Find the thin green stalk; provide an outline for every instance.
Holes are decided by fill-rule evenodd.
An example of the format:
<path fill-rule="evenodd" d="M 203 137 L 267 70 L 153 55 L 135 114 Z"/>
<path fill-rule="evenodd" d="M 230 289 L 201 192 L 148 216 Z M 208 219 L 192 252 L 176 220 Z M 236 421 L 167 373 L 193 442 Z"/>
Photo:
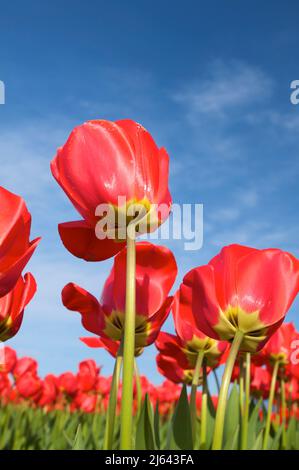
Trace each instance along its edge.
<path fill-rule="evenodd" d="M 123 360 L 122 353 L 122 346 L 121 344 L 115 361 L 110 393 L 107 413 L 106 420 L 104 439 L 103 450 L 112 450 L 113 442 L 116 409 L 117 403 L 117 398 L 119 383 L 122 361 Z"/>
<path fill-rule="evenodd" d="M 125 311 L 124 334 L 123 376 L 122 388 L 121 417 L 120 450 L 132 450 L 133 420 L 133 386 L 134 364 L 135 340 L 135 315 L 136 293 L 136 282 L 135 278 L 136 272 L 136 258 L 135 235 L 135 226 L 134 233 L 129 232 L 128 226 L 127 246 L 126 269 L 126 300 Z"/>
<path fill-rule="evenodd" d="M 224 424 L 226 407 L 227 398 L 232 372 L 237 355 L 243 339 L 244 334 L 239 330 L 237 330 L 234 337 L 226 364 L 221 384 L 216 415 L 214 432 L 212 448 L 214 450 L 220 450 L 222 446 Z"/>
<path fill-rule="evenodd" d="M 286 402 L 285 383 L 284 378 L 281 378 L 280 384 L 281 388 L 281 402 L 282 426 L 282 448 L 285 450 L 287 446 L 286 426 Z"/>
<path fill-rule="evenodd" d="M 240 357 L 239 366 L 239 403 L 241 416 L 243 417 L 244 409 L 244 360 L 243 356 Z"/>
<path fill-rule="evenodd" d="M 142 399 L 142 389 L 139 371 L 136 359 L 135 357 L 134 362 L 135 376 L 136 386 L 137 404 L 137 416 L 138 418 L 141 409 Z"/>
<path fill-rule="evenodd" d="M 207 427 L 207 405 L 208 397 L 207 378 L 207 374 L 206 361 L 204 358 L 203 365 L 203 383 L 202 394 L 201 415 L 200 440 L 200 447 L 201 451 L 206 449 Z"/>
<path fill-rule="evenodd" d="M 190 406 L 191 420 L 192 428 L 193 442 L 195 445 L 196 434 L 197 412 L 196 401 L 197 389 L 199 381 L 201 368 L 203 359 L 204 357 L 204 351 L 199 351 L 197 357 L 196 363 L 193 375 L 190 398 Z"/>
<path fill-rule="evenodd" d="M 274 399 L 275 391 L 277 376 L 280 364 L 279 361 L 275 361 L 274 367 L 273 369 L 269 396 L 268 403 L 268 407 L 266 421 L 266 425 L 264 433 L 263 446 L 263 450 L 267 450 L 268 446 L 268 441 L 270 429 L 273 404 Z"/>
<path fill-rule="evenodd" d="M 246 354 L 245 363 L 245 398 L 242 418 L 242 422 L 241 443 L 241 450 L 245 450 L 247 449 L 248 441 L 248 424 L 249 416 L 250 394 L 250 379 L 251 359 L 251 355 L 248 351 Z"/>

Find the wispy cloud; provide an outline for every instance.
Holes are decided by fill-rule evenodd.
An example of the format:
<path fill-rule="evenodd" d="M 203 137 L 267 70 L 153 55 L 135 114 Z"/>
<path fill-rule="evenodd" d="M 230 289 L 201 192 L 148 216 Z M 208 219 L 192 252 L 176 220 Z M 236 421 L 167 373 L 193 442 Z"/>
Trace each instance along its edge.
<path fill-rule="evenodd" d="M 178 92 L 174 95 L 174 99 L 188 108 L 188 115 L 191 121 L 202 115 L 207 115 L 214 118 L 232 117 L 227 115 L 233 111 L 238 111 L 244 113 L 244 108 L 253 106 L 267 98 L 271 94 L 273 86 L 272 80 L 260 69 L 236 60 L 226 62 L 218 60 L 211 64 L 206 73 L 197 80 L 190 83 L 182 91 Z"/>

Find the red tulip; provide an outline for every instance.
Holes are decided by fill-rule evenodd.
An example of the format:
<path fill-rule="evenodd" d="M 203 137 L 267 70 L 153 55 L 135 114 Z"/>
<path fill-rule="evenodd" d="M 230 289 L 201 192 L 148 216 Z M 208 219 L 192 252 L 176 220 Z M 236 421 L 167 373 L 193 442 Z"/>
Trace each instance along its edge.
<path fill-rule="evenodd" d="M 271 382 L 271 375 L 267 369 L 262 367 L 253 367 L 253 375 L 251 379 L 250 386 L 251 393 L 256 397 L 261 397 L 261 396 L 265 399 L 267 399 L 269 395 L 270 386 Z"/>
<path fill-rule="evenodd" d="M 101 120 L 97 120 L 84 123 L 73 130 L 64 146 L 59 149 L 55 158 L 51 163 L 51 172 L 84 220 L 59 224 L 59 233 L 65 247 L 74 255 L 89 261 L 100 261 L 113 256 L 123 248 L 125 243 L 107 237 L 100 239 L 96 237 L 96 226 L 100 219 L 96 214 L 96 208 L 101 204 L 107 204 L 116 216 L 115 227 L 121 231 L 129 223 L 130 219 L 126 213 L 129 206 L 133 216 L 138 204 L 146 211 L 146 230 L 151 231 L 158 224 L 163 222 L 169 215 L 171 198 L 168 188 L 168 156 L 164 148 L 159 149 L 149 133 L 139 124 L 130 120 L 125 120 L 113 122 Z M 118 196 L 126 198 L 124 206 L 118 209 Z M 151 213 L 154 227 L 147 219 Z M 156 205 L 163 205 L 161 212 L 157 209 Z"/>
<path fill-rule="evenodd" d="M 7 295 L 9 291 L 15 287 L 20 277 L 23 270 L 30 259 L 40 240 L 39 237 L 31 242 L 29 241 L 31 222 L 31 216 L 27 209 L 24 201 L 21 197 L 14 194 L 0 186 L 0 297 Z M 0 322 L 0 333 L 1 331 L 1 320 Z"/>
<path fill-rule="evenodd" d="M 59 390 L 67 395 L 72 396 L 77 392 L 78 386 L 78 381 L 76 376 L 71 372 L 66 372 L 62 374 L 57 378 L 57 385 Z"/>
<path fill-rule="evenodd" d="M 110 393 L 111 387 L 112 377 L 109 377 L 99 376 L 97 380 L 96 389 L 97 392 L 103 397 L 107 397 Z"/>
<path fill-rule="evenodd" d="M 37 375 L 38 364 L 36 360 L 32 358 L 28 357 L 23 357 L 19 359 L 18 359 L 14 368 L 13 371 L 14 378 L 17 380 L 23 375 L 29 373 L 27 374 Z"/>
<path fill-rule="evenodd" d="M 175 296 L 172 310 L 176 332 L 180 340 L 180 347 L 191 355 L 194 366 L 199 352 L 204 352 L 204 355 L 209 366 L 214 367 L 218 365 L 222 356 L 227 349 L 228 343 L 225 341 L 218 341 L 208 336 L 200 330 L 197 326 L 196 320 L 194 316 L 193 305 L 193 295 L 196 295 L 191 287 L 183 283 L 180 287 Z"/>
<path fill-rule="evenodd" d="M 2 398 L 7 395 L 7 393 L 11 386 L 10 380 L 8 374 L 1 372 L 0 373 L 0 398 Z"/>
<path fill-rule="evenodd" d="M 7 294 L 3 297 L 0 298 L 0 341 L 4 342 L 15 335 L 19 331 L 23 318 L 24 310 L 36 292 L 36 283 L 34 278 L 31 273 L 26 273 L 23 279 L 22 275 L 18 280 L 14 288 Z"/>
<path fill-rule="evenodd" d="M 24 374 L 16 381 L 16 387 L 18 392 L 22 397 L 26 399 L 31 398 L 36 399 L 40 393 L 42 388 L 42 383 L 40 379 L 34 374 L 28 372 Z"/>
<path fill-rule="evenodd" d="M 96 407 L 97 403 L 97 397 L 96 395 L 92 395 L 80 392 L 80 393 L 76 398 L 76 402 L 78 406 L 83 412 L 87 413 L 91 413 L 95 412 Z"/>
<path fill-rule="evenodd" d="M 155 341 L 161 327 L 168 315 L 172 304 L 172 297 L 167 297 L 176 277 L 177 268 L 174 256 L 166 247 L 156 246 L 146 242 L 136 244 L 136 314 L 135 347 L 139 349 L 151 344 Z M 70 310 L 79 311 L 82 316 L 82 324 L 89 331 L 103 337 L 109 338 L 116 341 L 120 341 L 122 337 L 125 311 L 126 259 L 126 249 L 123 249 L 115 258 L 113 267 L 104 287 L 100 302 L 84 289 L 72 283 L 65 286 L 62 292 L 62 302 Z"/>
<path fill-rule="evenodd" d="M 95 387 L 100 369 L 96 364 L 94 360 L 90 359 L 91 360 L 87 360 L 80 362 L 79 367 L 79 371 L 77 375 L 79 389 L 83 392 L 87 392 L 91 390 Z"/>
<path fill-rule="evenodd" d="M 44 379 L 42 383 L 41 395 L 38 402 L 39 406 L 43 407 L 51 405 L 55 402 L 57 395 L 56 378 L 52 374 L 48 374 Z"/>
<path fill-rule="evenodd" d="M 290 254 L 277 249 L 259 250 L 238 245 L 231 245 L 226 247 L 206 265 L 192 270 L 184 277 L 183 284 L 192 289 L 192 304 L 193 314 L 198 328 L 213 338 L 231 341 L 238 330 L 244 334 L 240 350 L 254 352 L 262 347 L 281 324 L 299 289 L 299 261 Z"/>
<path fill-rule="evenodd" d="M 198 353 L 191 350 L 186 350 L 182 342 L 177 336 L 161 331 L 155 343 L 160 353 L 156 359 L 159 372 L 168 379 L 176 383 L 182 383 L 191 384 L 198 354 Z M 199 381 L 201 384 L 202 379 L 201 375 Z"/>
<path fill-rule="evenodd" d="M 285 371 L 287 366 L 291 366 L 291 356 L 293 352 L 292 346 L 292 342 L 299 337 L 297 332 L 293 323 L 285 323 L 280 326 L 267 343 L 262 350 L 259 355 L 266 363 L 270 362 L 272 364 L 277 361 L 279 361 L 280 367 L 284 366 Z"/>
<path fill-rule="evenodd" d="M 11 373 L 17 361 L 17 356 L 15 350 L 9 347 L 4 347 L 3 350 L 3 362 L 2 364 L 0 360 L 0 372 Z M 1 357 L 1 351 L 0 353 L 0 359 Z"/>

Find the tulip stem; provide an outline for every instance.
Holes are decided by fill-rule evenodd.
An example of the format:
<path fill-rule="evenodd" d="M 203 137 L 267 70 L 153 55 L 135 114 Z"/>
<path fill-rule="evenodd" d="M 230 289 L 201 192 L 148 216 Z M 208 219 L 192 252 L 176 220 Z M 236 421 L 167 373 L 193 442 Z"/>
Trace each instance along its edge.
<path fill-rule="evenodd" d="M 138 418 L 141 410 L 142 398 L 142 389 L 139 371 L 136 359 L 134 361 L 135 376 L 136 384 L 137 408 L 137 416 Z"/>
<path fill-rule="evenodd" d="M 128 226 L 127 245 L 126 268 L 126 298 L 125 311 L 124 334 L 123 378 L 122 389 L 121 414 L 121 422 L 120 445 L 120 450 L 132 450 L 133 421 L 133 386 L 134 364 L 135 338 L 135 315 L 136 293 L 136 282 L 135 278 L 136 272 L 136 258 L 135 235 L 135 225 L 134 232 L 130 230 Z"/>
<path fill-rule="evenodd" d="M 282 428 L 282 449 L 286 450 L 287 445 L 286 426 L 286 402 L 285 383 L 284 378 L 281 378 L 280 387 L 281 385 L 281 410 L 282 422 L 281 420 Z"/>
<path fill-rule="evenodd" d="M 247 449 L 248 441 L 248 424 L 249 416 L 250 394 L 250 379 L 251 359 L 251 355 L 248 351 L 246 354 L 245 363 L 245 398 L 242 417 L 242 422 L 241 445 L 241 450 L 245 450 Z"/>
<path fill-rule="evenodd" d="M 277 376 L 280 364 L 279 361 L 275 361 L 274 367 L 273 369 L 269 396 L 268 403 L 268 407 L 266 421 L 266 425 L 264 435 L 263 446 L 263 450 L 267 450 L 268 446 L 268 441 L 270 429 L 273 404 L 274 399 L 275 391 Z"/>
<path fill-rule="evenodd" d="M 244 360 L 243 356 L 240 357 L 239 366 L 239 396 L 240 412 L 242 417 L 243 417 L 244 409 Z"/>
<path fill-rule="evenodd" d="M 192 427 L 193 443 L 195 446 L 196 432 L 197 414 L 196 397 L 197 393 L 197 389 L 199 382 L 201 368 L 204 356 L 204 351 L 199 351 L 198 353 L 192 381 L 190 399 L 190 405 L 191 421 Z"/>
<path fill-rule="evenodd" d="M 203 383 L 202 394 L 201 415 L 200 440 L 200 449 L 205 451 L 206 445 L 207 423 L 207 402 L 208 398 L 207 381 L 207 376 L 206 361 L 204 358 L 203 365 Z"/>
<path fill-rule="evenodd" d="M 224 424 L 226 407 L 227 397 L 232 374 L 233 369 L 237 355 L 243 339 L 244 334 L 239 330 L 237 330 L 234 337 L 224 371 L 221 384 L 216 415 L 214 432 L 212 448 L 214 450 L 220 450 L 222 446 Z"/>
<path fill-rule="evenodd" d="M 104 439 L 103 450 L 112 450 L 113 446 L 114 428 L 115 422 L 115 418 L 117 402 L 117 398 L 119 383 L 121 368 L 123 357 L 123 348 L 121 343 L 120 345 L 115 362 L 114 367 L 111 386 L 111 391 L 110 393 L 108 407 L 106 421 Z"/>

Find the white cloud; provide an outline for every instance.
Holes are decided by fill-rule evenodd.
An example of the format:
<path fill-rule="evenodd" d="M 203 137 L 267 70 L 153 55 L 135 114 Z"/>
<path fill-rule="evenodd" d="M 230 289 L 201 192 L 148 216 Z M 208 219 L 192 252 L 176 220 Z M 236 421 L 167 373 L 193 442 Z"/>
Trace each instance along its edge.
<path fill-rule="evenodd" d="M 226 62 L 218 60 L 211 64 L 206 74 L 198 80 L 190 84 L 181 91 L 174 95 L 174 99 L 188 108 L 188 114 L 190 119 L 200 118 L 201 115 L 208 115 L 211 117 L 224 117 L 233 110 L 242 108 L 242 113 L 245 106 L 250 106 L 269 96 L 273 85 L 271 79 L 267 76 L 258 68 L 239 61 L 232 61 Z"/>

